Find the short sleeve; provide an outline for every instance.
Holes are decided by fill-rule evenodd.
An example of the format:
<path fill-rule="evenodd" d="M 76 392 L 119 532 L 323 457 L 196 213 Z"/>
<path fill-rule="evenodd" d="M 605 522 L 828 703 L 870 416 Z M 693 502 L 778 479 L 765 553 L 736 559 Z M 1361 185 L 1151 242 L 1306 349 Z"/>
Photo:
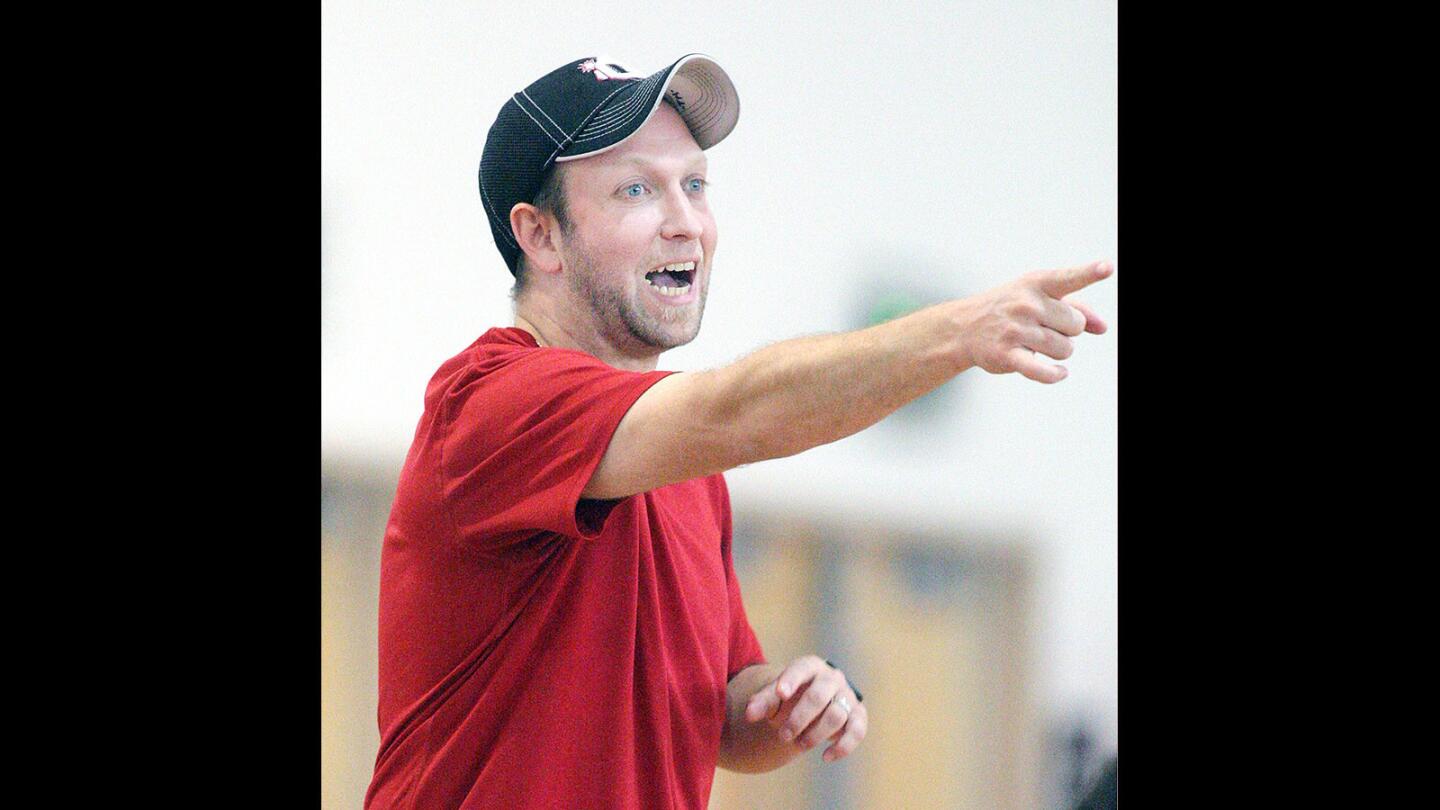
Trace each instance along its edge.
<path fill-rule="evenodd" d="M 546 348 L 514 352 L 479 363 L 455 380 L 445 395 L 439 416 L 445 430 L 439 469 L 447 509 L 463 541 L 514 533 L 548 531 L 571 537 L 592 538 L 599 534 L 609 513 L 619 501 L 582 501 L 580 495 L 602 458 L 622 417 L 645 390 L 672 372 L 633 372 L 616 369 L 589 355 L 573 350 Z"/>
<path fill-rule="evenodd" d="M 740 671 L 752 665 L 767 662 L 759 641 L 748 620 L 732 558 L 732 541 L 733 527 L 728 494 L 721 476 L 720 481 L 723 499 L 721 511 L 722 517 L 722 535 L 721 550 L 728 594 L 730 620 L 726 678 L 727 683 Z"/>

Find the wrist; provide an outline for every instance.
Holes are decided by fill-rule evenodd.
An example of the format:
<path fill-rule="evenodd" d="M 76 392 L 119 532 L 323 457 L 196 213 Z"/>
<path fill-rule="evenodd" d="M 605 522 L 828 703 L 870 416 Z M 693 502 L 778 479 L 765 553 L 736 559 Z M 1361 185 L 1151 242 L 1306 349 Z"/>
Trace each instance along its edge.
<path fill-rule="evenodd" d="M 972 298 L 950 300 L 936 306 L 940 333 L 938 342 L 946 359 L 951 365 L 953 375 L 957 374 L 977 365 L 973 352 L 973 326 L 977 318 L 977 304 Z"/>

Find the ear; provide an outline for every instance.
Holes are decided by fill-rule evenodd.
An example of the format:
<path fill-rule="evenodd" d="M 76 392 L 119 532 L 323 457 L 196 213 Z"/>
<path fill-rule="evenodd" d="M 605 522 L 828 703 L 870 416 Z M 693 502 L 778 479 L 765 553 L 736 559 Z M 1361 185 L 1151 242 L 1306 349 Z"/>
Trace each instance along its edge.
<path fill-rule="evenodd" d="M 530 203 L 521 202 L 514 205 L 510 212 L 510 224 L 520 248 L 525 255 L 527 267 L 544 273 L 558 273 L 561 267 L 560 254 L 558 248 L 559 224 L 555 219 Z"/>

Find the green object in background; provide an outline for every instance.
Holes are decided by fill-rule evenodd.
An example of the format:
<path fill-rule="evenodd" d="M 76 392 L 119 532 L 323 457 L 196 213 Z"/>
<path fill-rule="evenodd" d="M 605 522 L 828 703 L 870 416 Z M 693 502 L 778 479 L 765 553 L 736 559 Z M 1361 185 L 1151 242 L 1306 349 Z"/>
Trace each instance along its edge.
<path fill-rule="evenodd" d="M 917 296 L 901 291 L 890 291 L 879 295 L 869 308 L 866 326 L 874 326 L 910 313 L 922 308 L 924 304 Z"/>
<path fill-rule="evenodd" d="M 872 327 L 914 312 L 942 299 L 936 295 L 924 295 L 920 292 L 890 287 L 883 289 L 873 288 L 860 298 L 861 305 L 851 312 L 859 312 L 863 322 L 858 328 Z M 883 421 L 902 430 L 913 430 L 919 425 L 933 422 L 952 410 L 950 404 L 956 382 L 952 380 L 902 406 L 890 417 Z M 918 439 L 922 434 L 916 433 Z"/>

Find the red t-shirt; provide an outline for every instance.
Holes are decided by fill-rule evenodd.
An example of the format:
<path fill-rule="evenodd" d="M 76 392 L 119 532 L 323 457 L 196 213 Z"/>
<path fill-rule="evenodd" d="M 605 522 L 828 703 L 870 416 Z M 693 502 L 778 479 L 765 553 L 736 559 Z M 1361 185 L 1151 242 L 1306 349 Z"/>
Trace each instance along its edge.
<path fill-rule="evenodd" d="M 622 372 L 583 352 L 540 347 L 519 328 L 495 328 L 439 368 L 427 387 L 424 412 L 403 468 L 381 551 L 378 717 L 382 740 L 365 808 L 705 808 L 713 781 L 724 720 L 726 682 L 738 671 L 765 659 L 744 611 L 731 557 L 731 517 L 725 479 L 717 474 L 606 502 L 579 498 L 624 414 L 646 389 L 671 372 Z M 686 430 L 685 416 L 677 414 L 673 429 Z"/>

